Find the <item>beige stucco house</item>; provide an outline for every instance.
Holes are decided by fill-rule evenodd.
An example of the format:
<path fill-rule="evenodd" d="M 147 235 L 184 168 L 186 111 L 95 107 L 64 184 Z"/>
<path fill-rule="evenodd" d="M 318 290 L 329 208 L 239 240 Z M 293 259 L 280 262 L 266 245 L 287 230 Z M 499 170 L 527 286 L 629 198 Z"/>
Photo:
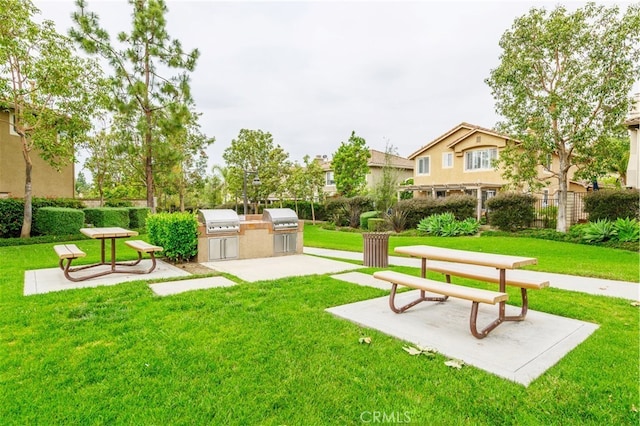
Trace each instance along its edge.
<path fill-rule="evenodd" d="M 639 152 L 640 144 L 640 93 L 635 93 L 634 98 L 633 105 L 628 117 L 624 124 L 627 126 L 630 138 L 630 153 L 626 176 L 626 186 L 632 188 L 640 188 L 640 156 Z"/>
<path fill-rule="evenodd" d="M 509 136 L 490 129 L 463 122 L 415 151 L 408 158 L 414 162 L 414 184 L 406 188 L 414 192 L 414 197 L 445 197 L 450 195 L 463 193 L 475 196 L 478 200 L 478 217 L 481 214 L 485 201 L 495 195 L 507 182 L 502 176 L 501 170 L 495 168 L 494 161 L 498 159 L 502 150 L 509 144 L 518 143 Z M 551 173 L 541 165 L 538 172 L 540 179 L 550 178 L 545 182 L 546 186 L 537 194 L 541 198 L 548 198 L 554 196 L 558 189 L 557 180 L 551 179 Z M 569 190 L 576 192 L 586 192 L 588 186 L 570 180 Z M 558 158 L 551 158 L 552 162 L 557 163 Z M 526 192 L 528 188 L 520 188 Z"/>
<path fill-rule="evenodd" d="M 14 130 L 12 125 L 14 117 L 11 109 L 0 108 L 0 197 L 24 197 L 25 183 L 25 163 L 22 153 L 20 138 Z M 32 190 L 33 196 L 40 197 L 74 198 L 74 165 L 70 164 L 58 171 L 53 168 L 35 152 L 31 152 L 31 158 L 33 163 L 32 176 Z"/>
<path fill-rule="evenodd" d="M 383 176 L 383 170 L 385 166 L 386 158 L 385 152 L 370 149 L 370 157 L 368 161 L 369 172 L 366 176 L 366 187 L 368 191 L 372 191 Z M 389 161 L 390 166 L 394 168 L 397 174 L 398 184 L 409 178 L 413 178 L 413 172 L 414 162 L 406 158 L 390 154 Z M 325 172 L 325 185 L 323 189 L 325 196 L 335 196 L 337 193 L 331 161 L 325 156 L 316 156 L 315 162 L 317 160 Z"/>

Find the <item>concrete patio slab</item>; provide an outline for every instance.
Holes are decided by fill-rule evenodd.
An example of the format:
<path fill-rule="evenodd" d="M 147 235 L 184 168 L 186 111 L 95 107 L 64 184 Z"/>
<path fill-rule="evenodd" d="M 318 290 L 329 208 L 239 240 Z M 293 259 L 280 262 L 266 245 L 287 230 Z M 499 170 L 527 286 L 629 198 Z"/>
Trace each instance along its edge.
<path fill-rule="evenodd" d="M 337 316 L 419 346 L 435 348 L 439 353 L 451 358 L 461 360 L 467 364 L 485 370 L 498 376 L 527 386 L 593 333 L 599 327 L 595 324 L 529 310 L 525 321 L 503 323 L 482 340 L 472 337 L 469 328 L 470 302 L 454 299 L 442 303 L 424 302 L 402 314 L 395 314 L 389 308 L 387 296 L 330 308 L 326 310 Z M 497 307 L 480 304 L 478 319 L 479 329 L 491 322 L 497 316 Z M 418 290 L 401 293 L 397 298 L 398 306 L 416 298 Z M 519 314 L 519 308 L 507 305 L 507 315 Z"/>
<path fill-rule="evenodd" d="M 348 272 L 342 274 L 332 275 L 331 278 L 356 284 L 363 286 L 367 286 L 377 288 L 382 290 L 391 291 L 391 285 L 388 281 L 380 280 L 375 278 L 370 274 L 363 273 L 359 272 Z"/>
<path fill-rule="evenodd" d="M 149 274 L 133 274 L 117 273 L 95 278 L 80 282 L 71 282 L 64 277 L 63 272 L 60 268 L 54 268 L 25 271 L 25 276 L 24 295 L 42 294 L 55 291 L 111 285 L 115 285 L 124 282 L 149 279 L 170 278 L 176 277 L 189 276 L 189 273 L 165 262 L 158 260 L 156 268 Z M 78 275 L 83 273 L 90 274 L 98 272 L 101 270 L 107 270 L 109 265 L 93 268 L 89 271 L 79 271 Z M 151 265 L 151 260 L 147 259 L 135 267 L 141 270 L 149 269 Z"/>
<path fill-rule="evenodd" d="M 228 287 L 236 285 L 236 283 L 224 277 L 209 277 L 205 278 L 193 279 L 159 283 L 149 284 L 149 286 L 154 293 L 159 296 L 165 296 L 178 294 L 188 291 L 206 289 L 221 287 Z"/>
<path fill-rule="evenodd" d="M 290 255 L 276 257 L 234 260 L 229 260 L 201 263 L 205 266 L 219 272 L 230 274 L 248 282 L 253 282 L 265 280 L 273 280 L 288 277 L 318 274 L 336 273 L 351 270 L 362 268 L 360 265 L 307 255 Z"/>

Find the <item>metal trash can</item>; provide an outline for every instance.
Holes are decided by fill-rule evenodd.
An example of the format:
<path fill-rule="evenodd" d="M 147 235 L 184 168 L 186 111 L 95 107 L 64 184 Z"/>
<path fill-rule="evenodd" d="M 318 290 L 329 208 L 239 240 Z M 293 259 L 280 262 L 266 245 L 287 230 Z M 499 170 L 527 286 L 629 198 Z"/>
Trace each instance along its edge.
<path fill-rule="evenodd" d="M 363 249 L 364 258 L 363 262 L 366 267 L 388 267 L 388 244 L 389 234 L 381 232 L 370 232 L 368 233 L 363 233 L 364 245 L 364 251 Z"/>

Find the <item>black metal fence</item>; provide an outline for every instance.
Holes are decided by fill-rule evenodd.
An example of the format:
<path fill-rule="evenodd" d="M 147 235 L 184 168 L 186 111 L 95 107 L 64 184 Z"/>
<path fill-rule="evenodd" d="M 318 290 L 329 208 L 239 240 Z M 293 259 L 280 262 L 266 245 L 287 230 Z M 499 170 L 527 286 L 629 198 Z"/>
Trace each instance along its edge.
<path fill-rule="evenodd" d="M 555 228 L 556 226 L 558 203 L 558 198 L 545 196 L 546 194 L 537 197 L 534 206 L 536 217 L 534 225 L 541 228 Z M 567 221 L 568 225 L 586 222 L 588 221 L 588 215 L 584 210 L 584 197 L 587 193 L 569 193 L 567 196 Z"/>

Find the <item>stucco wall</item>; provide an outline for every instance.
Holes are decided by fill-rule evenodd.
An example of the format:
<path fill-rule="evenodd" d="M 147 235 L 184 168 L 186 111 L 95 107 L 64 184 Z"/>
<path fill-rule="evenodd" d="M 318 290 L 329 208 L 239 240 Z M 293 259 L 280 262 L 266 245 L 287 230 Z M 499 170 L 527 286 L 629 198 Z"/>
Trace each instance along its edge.
<path fill-rule="evenodd" d="M 0 111 L 0 194 L 8 194 L 15 197 L 24 197 L 25 177 L 25 163 L 22 153 L 22 149 L 19 136 L 11 134 L 9 124 L 9 113 L 5 111 Z M 35 197 L 51 197 L 74 198 L 74 164 L 63 167 L 60 171 L 56 170 L 40 157 L 37 151 L 32 151 L 30 156 L 33 163 L 32 176 L 32 192 Z"/>

